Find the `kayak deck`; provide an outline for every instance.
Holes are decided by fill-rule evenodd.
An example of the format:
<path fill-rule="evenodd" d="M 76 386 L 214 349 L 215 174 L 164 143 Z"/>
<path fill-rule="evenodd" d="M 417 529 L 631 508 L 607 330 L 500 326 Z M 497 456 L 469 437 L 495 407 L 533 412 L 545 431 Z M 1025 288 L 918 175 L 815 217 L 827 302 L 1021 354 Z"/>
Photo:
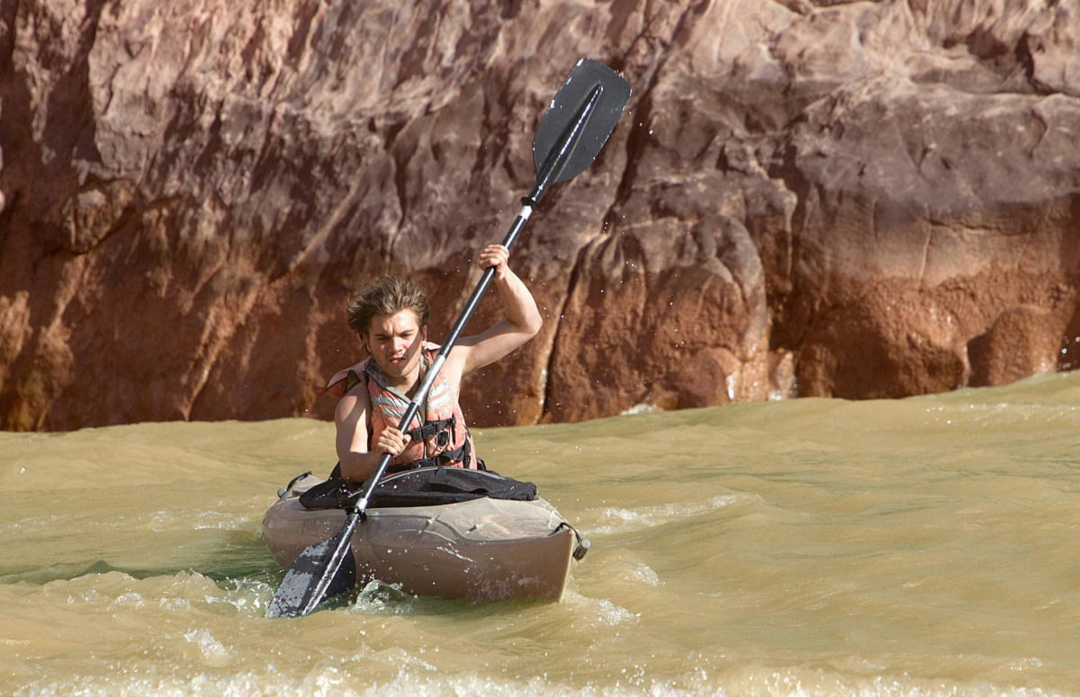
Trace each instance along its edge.
<path fill-rule="evenodd" d="M 576 536 L 572 527 L 545 500 L 523 501 L 480 498 L 469 501 L 442 505 L 369 509 L 351 541 L 359 585 L 373 579 L 399 585 L 407 593 L 486 601 L 516 598 L 559 601 L 567 580 Z M 295 491 L 290 491 L 270 507 L 263 520 L 263 535 L 276 561 L 287 568 L 305 548 L 337 533 L 345 523 L 346 513 L 340 509 L 308 510 L 301 505 Z"/>

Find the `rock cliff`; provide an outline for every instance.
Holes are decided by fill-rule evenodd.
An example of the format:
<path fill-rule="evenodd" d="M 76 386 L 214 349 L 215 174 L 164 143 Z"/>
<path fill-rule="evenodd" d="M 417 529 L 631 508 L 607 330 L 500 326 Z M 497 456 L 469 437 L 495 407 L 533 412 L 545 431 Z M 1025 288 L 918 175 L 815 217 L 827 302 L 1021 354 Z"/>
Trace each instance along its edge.
<path fill-rule="evenodd" d="M 1074 368 L 1080 346 L 1080 4 L 1077 0 L 680 0 L 384 1 L 42 0 L 0 4 L 0 428 L 63 429 L 143 420 L 264 418 L 333 413 L 320 388 L 330 373 L 360 358 L 342 317 L 345 300 L 364 280 L 387 270 L 412 272 L 431 290 L 438 312 L 430 336 L 442 336 L 479 275 L 470 258 L 483 243 L 501 238 L 534 178 L 530 147 L 537 120 L 577 57 L 590 56 L 623 72 L 635 89 L 627 113 L 593 168 L 549 193 L 512 256 L 547 316 L 541 335 L 514 357 L 469 378 L 462 395 L 476 425 L 584 419 L 644 407 L 679 408 L 782 396 L 894 397 L 1010 381 L 1041 371 Z M 499 309 L 492 296 L 470 326 L 483 327 Z"/>

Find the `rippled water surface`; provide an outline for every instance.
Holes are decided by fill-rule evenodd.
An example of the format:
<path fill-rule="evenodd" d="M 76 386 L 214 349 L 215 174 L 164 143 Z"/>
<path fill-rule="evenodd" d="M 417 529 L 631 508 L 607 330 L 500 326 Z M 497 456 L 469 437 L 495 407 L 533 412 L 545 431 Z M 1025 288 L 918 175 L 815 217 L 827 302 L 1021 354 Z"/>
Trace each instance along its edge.
<path fill-rule="evenodd" d="M 340 607 L 297 620 L 264 620 L 265 607 L 282 575 L 260 540 L 260 519 L 281 485 L 305 469 L 325 474 L 332 465 L 332 425 L 303 419 L 261 423 L 151 424 L 55 434 L 0 434 L 0 477 L 6 494 L 0 520 L 4 550 L 0 568 L 0 690 L 22 694 L 649 694 L 803 695 L 1080 694 L 1080 379 L 1080 373 L 1048 376 L 1013 386 L 898 401 L 799 400 L 607 419 L 582 424 L 479 431 L 477 444 L 493 469 L 530 481 L 592 540 L 592 551 L 574 569 L 568 593 L 558 605 L 511 602 L 482 605 L 405 596 L 391 587 L 372 585 Z"/>

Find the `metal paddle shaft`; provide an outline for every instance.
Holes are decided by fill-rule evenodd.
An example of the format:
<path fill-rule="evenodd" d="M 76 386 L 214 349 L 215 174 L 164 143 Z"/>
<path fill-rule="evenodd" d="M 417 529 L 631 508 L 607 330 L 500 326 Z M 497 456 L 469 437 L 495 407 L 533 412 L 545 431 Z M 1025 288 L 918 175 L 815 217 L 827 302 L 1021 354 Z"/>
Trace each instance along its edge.
<path fill-rule="evenodd" d="M 501 244 L 511 247 L 549 186 L 573 178 L 592 163 L 614 128 L 630 95 L 630 85 L 618 74 L 603 64 L 583 58 L 576 65 L 554 98 L 539 126 L 533 145 L 534 162 L 538 172 L 536 185 L 522 201 L 523 206 Z M 351 551 L 351 539 L 366 510 L 372 493 L 392 460 L 392 455 L 384 453 L 356 496 L 355 504 L 348 511 L 345 523 L 340 532 L 305 549 L 292 564 L 267 610 L 270 617 L 302 616 L 314 611 L 322 600 L 352 587 L 357 573 Z M 494 276 L 495 268 L 487 268 L 482 275 L 400 420 L 398 428 L 405 432 L 423 404 L 430 388 Z"/>

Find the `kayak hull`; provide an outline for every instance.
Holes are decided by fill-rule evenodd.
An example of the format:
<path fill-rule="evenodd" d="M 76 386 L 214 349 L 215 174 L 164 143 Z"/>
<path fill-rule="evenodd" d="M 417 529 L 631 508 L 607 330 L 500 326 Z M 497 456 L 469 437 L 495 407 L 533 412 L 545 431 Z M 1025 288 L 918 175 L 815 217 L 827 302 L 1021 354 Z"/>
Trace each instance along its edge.
<path fill-rule="evenodd" d="M 520 501 L 480 498 L 469 501 L 432 506 L 369 509 L 350 542 L 356 565 L 358 586 L 374 579 L 400 586 L 405 593 L 482 601 L 521 599 L 559 601 L 566 585 L 577 536 L 572 528 L 546 500 Z M 263 536 L 276 561 L 287 569 L 304 549 L 339 532 L 345 523 L 346 513 L 341 509 L 308 510 L 301 505 L 295 492 L 290 491 L 267 510 L 263 523 Z"/>

